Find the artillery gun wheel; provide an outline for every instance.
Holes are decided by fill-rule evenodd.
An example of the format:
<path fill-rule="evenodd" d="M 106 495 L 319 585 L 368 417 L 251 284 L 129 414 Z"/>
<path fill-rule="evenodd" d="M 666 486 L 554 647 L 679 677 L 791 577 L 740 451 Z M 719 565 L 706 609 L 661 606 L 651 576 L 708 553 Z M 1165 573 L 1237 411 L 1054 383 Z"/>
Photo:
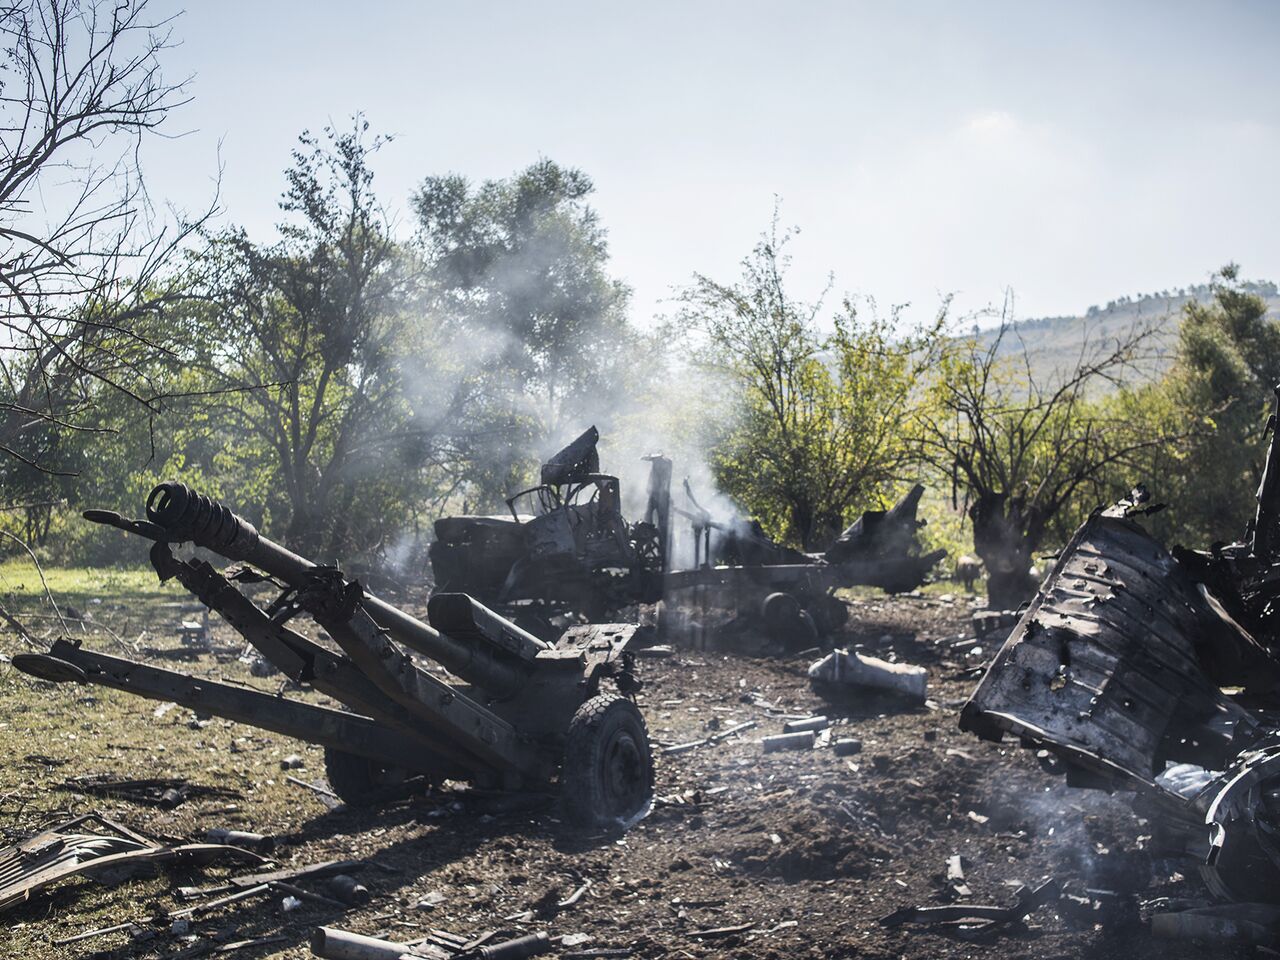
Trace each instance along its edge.
<path fill-rule="evenodd" d="M 652 799 L 654 780 L 653 765 L 646 725 L 634 702 L 616 694 L 601 694 L 587 701 L 576 712 L 568 729 L 561 780 L 564 807 L 571 822 L 592 827 L 626 825 L 646 811 Z"/>
<path fill-rule="evenodd" d="M 407 772 L 402 769 L 387 767 L 373 760 L 326 746 L 324 753 L 326 776 L 334 792 L 349 806 L 367 806 L 386 796 L 388 788 L 404 781 Z"/>

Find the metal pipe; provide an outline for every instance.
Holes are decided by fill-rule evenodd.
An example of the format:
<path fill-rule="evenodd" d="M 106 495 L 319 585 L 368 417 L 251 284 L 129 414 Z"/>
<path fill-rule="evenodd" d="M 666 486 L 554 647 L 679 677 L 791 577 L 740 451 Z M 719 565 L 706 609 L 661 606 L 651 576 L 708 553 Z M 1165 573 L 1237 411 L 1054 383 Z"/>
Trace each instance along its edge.
<path fill-rule="evenodd" d="M 488 644 L 507 650 L 524 660 L 532 659 L 541 651 L 551 649 L 550 645 L 467 595 L 459 593 L 442 593 L 431 597 L 428 606 L 428 618 L 450 637 L 474 641 L 479 644 Z"/>

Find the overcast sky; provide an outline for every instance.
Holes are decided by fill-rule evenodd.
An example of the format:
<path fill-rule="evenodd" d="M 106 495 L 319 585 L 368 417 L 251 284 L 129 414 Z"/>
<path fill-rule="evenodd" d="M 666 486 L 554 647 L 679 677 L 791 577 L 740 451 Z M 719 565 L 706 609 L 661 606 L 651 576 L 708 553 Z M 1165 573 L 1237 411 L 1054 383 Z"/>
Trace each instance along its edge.
<path fill-rule="evenodd" d="M 585 169 L 598 187 L 594 203 L 609 231 L 614 271 L 633 287 L 635 319 L 645 321 L 694 270 L 727 280 L 768 221 L 777 194 L 784 222 L 803 231 L 794 246 L 796 291 L 813 296 L 833 271 L 837 288 L 931 313 L 944 293 L 954 293 L 961 313 L 998 300 L 1012 287 L 1020 317 L 1075 313 L 1118 296 L 1201 282 L 1220 264 L 1236 259 L 1250 278 L 1280 279 L 1280 176 L 1280 3 L 898 2 L 428 2 L 204 2 L 191 4 L 176 26 L 183 45 L 168 56 L 168 74 L 193 73 L 193 102 L 171 118 L 169 132 L 195 131 L 178 141 L 151 142 L 145 157 L 153 194 L 195 207 L 207 198 L 221 153 L 225 216 L 265 239 L 277 219 L 283 171 L 298 133 L 364 111 L 375 130 L 397 136 L 376 161 L 378 190 L 390 207 L 406 212 L 408 196 L 423 176 L 453 171 L 477 179 L 506 176 L 541 156 Z"/>

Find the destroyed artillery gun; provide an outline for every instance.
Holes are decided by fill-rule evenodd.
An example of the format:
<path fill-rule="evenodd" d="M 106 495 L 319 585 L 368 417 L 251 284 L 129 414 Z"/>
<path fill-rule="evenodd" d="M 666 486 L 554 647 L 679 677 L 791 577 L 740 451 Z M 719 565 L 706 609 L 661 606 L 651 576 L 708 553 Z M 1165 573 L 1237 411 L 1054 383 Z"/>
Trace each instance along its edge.
<path fill-rule="evenodd" d="M 837 588 L 869 584 L 893 593 L 917 589 L 946 551 L 923 552 L 919 543 L 917 511 L 924 488 L 918 484 L 890 510 L 864 512 L 824 553 L 805 554 L 776 544 L 748 521 L 718 522 L 698 503 L 686 479 L 687 510 L 673 506 L 671 494 L 672 460 L 658 454 L 651 457 L 644 519 L 629 524 L 622 515 L 619 478 L 599 472 L 598 431 L 593 426 L 542 465 L 540 483 L 507 499 L 509 516 L 462 516 L 437 519 L 429 556 L 438 591 L 469 593 L 539 635 L 550 635 L 550 617 L 567 614 L 593 621 L 607 619 L 623 607 L 694 595 L 696 604 L 715 598 L 735 610 L 744 621 L 762 622 L 769 633 L 803 647 L 842 627 L 849 610 L 834 594 Z M 673 570 L 673 514 L 690 520 L 694 546 L 693 566 Z"/>
<path fill-rule="evenodd" d="M 1228 901 L 1280 903 L 1280 449 L 1275 430 L 1280 411 L 1280 386 L 1266 465 L 1257 494 L 1257 512 L 1242 541 L 1201 551 L 1166 548 L 1140 526 L 1138 517 L 1161 508 L 1141 486 L 1113 507 L 1096 512 L 1079 528 L 961 711 L 960 727 L 990 741 L 1016 736 L 1024 747 L 1045 751 L 1052 771 L 1066 774 L 1068 785 L 1134 792 L 1136 810 L 1156 826 L 1156 854 L 1190 858 L 1215 896 Z"/>
<path fill-rule="evenodd" d="M 43 680 L 94 683 L 249 724 L 323 746 L 329 783 L 342 799 L 353 804 L 374 802 L 390 785 L 416 774 L 436 784 L 448 779 L 507 789 L 544 789 L 557 782 L 572 821 L 593 826 L 628 824 L 646 811 L 653 795 L 653 767 L 645 723 L 631 696 L 640 686 L 628 646 L 638 627 L 625 624 L 573 626 L 553 644 L 534 637 L 465 594 L 440 594 L 430 599 L 427 624 L 368 593 L 334 567 L 318 565 L 269 540 L 230 509 L 178 482 L 157 485 L 147 500 L 145 520 L 129 520 L 111 511 L 88 510 L 84 517 L 154 541 L 149 559 L 163 582 L 174 578 L 238 631 L 286 676 L 341 703 L 345 711 L 191 676 L 84 649 L 76 642 L 58 639 L 48 653 L 15 655 L 12 665 Z M 203 559 L 179 560 L 171 546 L 186 542 L 247 566 L 225 575 Z M 336 652 L 290 628 L 289 621 L 302 612 L 313 617 L 342 652 Z M 282 592 L 263 610 L 240 590 L 241 584 L 275 583 Z M 432 661 L 463 682 L 455 682 L 427 669 L 416 657 Z"/>

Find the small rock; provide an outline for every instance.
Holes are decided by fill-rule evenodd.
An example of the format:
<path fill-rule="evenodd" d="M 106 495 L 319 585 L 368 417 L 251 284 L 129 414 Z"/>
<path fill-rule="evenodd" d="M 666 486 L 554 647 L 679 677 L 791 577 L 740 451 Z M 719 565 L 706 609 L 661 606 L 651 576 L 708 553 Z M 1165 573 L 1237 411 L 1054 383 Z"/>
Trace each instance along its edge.
<path fill-rule="evenodd" d="M 446 901 L 446 896 L 439 890 L 429 892 L 417 901 L 414 905 L 413 909 L 429 911 L 433 910 L 439 905 Z"/>

